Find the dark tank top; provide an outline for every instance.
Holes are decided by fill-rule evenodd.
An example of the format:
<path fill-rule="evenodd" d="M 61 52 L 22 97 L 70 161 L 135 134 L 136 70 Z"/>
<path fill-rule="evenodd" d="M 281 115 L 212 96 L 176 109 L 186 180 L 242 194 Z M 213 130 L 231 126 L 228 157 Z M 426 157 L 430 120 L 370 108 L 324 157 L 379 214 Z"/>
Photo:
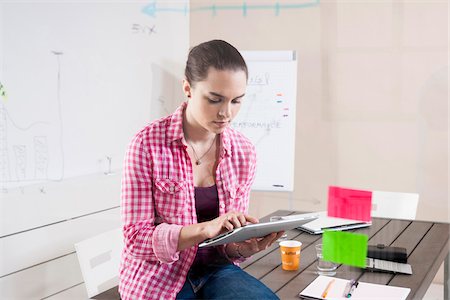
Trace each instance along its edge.
<path fill-rule="evenodd" d="M 217 186 L 215 185 L 209 187 L 195 187 L 195 204 L 198 223 L 209 221 L 219 216 L 219 203 Z M 199 248 L 196 255 L 192 268 L 195 268 L 211 264 L 219 264 L 226 263 L 227 259 L 222 256 L 216 247 L 206 247 L 204 248 Z"/>

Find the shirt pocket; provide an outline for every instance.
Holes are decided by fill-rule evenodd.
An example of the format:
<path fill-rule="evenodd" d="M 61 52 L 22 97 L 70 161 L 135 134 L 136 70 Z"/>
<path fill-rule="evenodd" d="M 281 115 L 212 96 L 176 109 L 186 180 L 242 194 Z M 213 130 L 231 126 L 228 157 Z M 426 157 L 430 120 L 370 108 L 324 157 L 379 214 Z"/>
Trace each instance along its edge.
<path fill-rule="evenodd" d="M 224 188 L 226 197 L 226 203 L 228 208 L 227 211 L 233 210 L 241 212 L 245 213 L 247 205 L 245 203 L 246 200 L 244 196 L 245 192 L 245 190 L 236 182 L 227 182 L 224 184 Z"/>
<path fill-rule="evenodd" d="M 154 196 L 156 209 L 159 216 L 166 220 L 172 219 L 174 216 L 179 217 L 180 212 L 182 212 L 186 205 L 188 193 L 187 192 L 187 182 L 184 180 L 179 180 L 162 178 L 154 180 Z"/>

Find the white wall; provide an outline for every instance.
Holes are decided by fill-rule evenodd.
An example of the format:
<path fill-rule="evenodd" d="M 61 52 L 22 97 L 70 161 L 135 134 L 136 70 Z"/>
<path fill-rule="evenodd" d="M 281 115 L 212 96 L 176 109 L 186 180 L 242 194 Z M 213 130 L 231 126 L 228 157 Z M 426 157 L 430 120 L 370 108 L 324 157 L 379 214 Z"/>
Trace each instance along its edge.
<path fill-rule="evenodd" d="M 248 1 L 246 14 L 241 10 L 216 10 L 216 14 L 199 10 L 191 15 L 191 45 L 215 38 L 225 39 L 243 50 L 295 50 L 298 55 L 298 80 L 295 179 L 294 194 L 253 192 L 251 210 L 256 216 L 262 216 L 278 208 L 288 208 L 291 201 L 296 210 L 318 210 L 326 208 L 327 188 L 331 184 L 364 189 L 420 193 L 417 219 L 448 221 L 448 128 L 447 83 L 448 33 L 448 1 L 324 1 L 308 1 L 309 5 L 299 8 L 280 9 L 278 16 L 275 9 L 251 9 L 251 5 L 260 5 L 262 1 Z M 203 1 L 191 6 L 195 9 L 209 4 Z M 215 1 L 216 9 L 229 1 Z M 234 1 L 237 6 L 242 5 L 240 1 Z M 273 196 L 280 199 L 274 203 Z M 281 0 L 280 5 L 289 3 Z"/>

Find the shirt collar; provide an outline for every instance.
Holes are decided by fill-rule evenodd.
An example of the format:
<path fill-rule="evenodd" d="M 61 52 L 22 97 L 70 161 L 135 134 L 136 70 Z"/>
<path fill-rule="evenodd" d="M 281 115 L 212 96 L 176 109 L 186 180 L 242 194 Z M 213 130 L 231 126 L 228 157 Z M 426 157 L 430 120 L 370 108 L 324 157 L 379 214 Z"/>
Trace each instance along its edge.
<path fill-rule="evenodd" d="M 168 125 L 167 138 L 169 142 L 179 141 L 187 147 L 184 137 L 183 126 L 183 115 L 185 110 L 187 106 L 187 102 L 182 102 L 181 104 L 171 116 L 170 119 L 170 124 Z M 231 156 L 231 142 L 230 138 L 231 130 L 229 127 L 226 127 L 223 133 L 220 135 L 221 139 L 221 144 L 223 148 L 223 153 L 220 154 Z"/>
<path fill-rule="evenodd" d="M 167 138 L 169 142 L 172 142 L 178 140 L 183 141 L 184 139 L 183 124 L 183 114 L 187 105 L 187 102 L 183 102 L 170 117 L 170 122 L 167 129 Z"/>

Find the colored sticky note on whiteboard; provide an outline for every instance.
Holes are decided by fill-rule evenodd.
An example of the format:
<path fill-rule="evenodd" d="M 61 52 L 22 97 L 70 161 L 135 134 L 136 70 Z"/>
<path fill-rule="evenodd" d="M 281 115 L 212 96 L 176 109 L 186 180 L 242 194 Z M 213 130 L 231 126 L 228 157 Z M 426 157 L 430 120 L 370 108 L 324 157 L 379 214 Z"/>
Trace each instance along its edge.
<path fill-rule="evenodd" d="M 372 192 L 370 191 L 359 190 L 330 186 L 328 193 L 328 216 L 349 219 L 360 220 L 368 223 L 371 219 L 372 197 Z"/>
<path fill-rule="evenodd" d="M 323 244 L 322 249 L 323 259 L 326 261 L 331 261 L 337 263 L 358 267 L 365 268 L 366 266 L 366 262 L 368 243 L 368 237 L 367 235 L 338 231 L 326 231 L 323 233 L 322 242 Z"/>

